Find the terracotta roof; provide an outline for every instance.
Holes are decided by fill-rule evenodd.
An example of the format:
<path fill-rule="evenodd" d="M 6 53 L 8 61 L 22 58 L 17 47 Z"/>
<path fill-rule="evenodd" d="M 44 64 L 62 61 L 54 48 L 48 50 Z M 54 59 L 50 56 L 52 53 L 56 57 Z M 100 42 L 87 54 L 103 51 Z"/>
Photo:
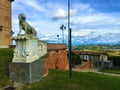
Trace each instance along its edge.
<path fill-rule="evenodd" d="M 66 49 L 66 45 L 64 44 L 47 44 L 47 50 L 51 50 L 62 49 Z"/>
<path fill-rule="evenodd" d="M 81 54 L 80 53 L 80 52 L 81 51 L 75 50 L 71 52 L 77 55 Z"/>

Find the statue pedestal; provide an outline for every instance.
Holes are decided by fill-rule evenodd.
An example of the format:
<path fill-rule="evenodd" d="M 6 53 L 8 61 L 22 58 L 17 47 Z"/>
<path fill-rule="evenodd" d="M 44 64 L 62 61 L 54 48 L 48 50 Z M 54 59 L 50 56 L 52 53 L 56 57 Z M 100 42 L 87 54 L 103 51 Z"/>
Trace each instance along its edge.
<path fill-rule="evenodd" d="M 30 35 L 19 35 L 16 37 L 11 38 L 16 41 L 16 46 L 14 50 L 14 56 L 11 63 L 9 65 L 9 77 L 12 81 L 16 82 L 29 83 L 33 83 L 41 80 L 42 78 L 42 58 L 39 57 L 41 57 L 45 55 L 46 55 L 47 51 L 47 46 L 46 42 L 39 41 L 36 36 Z"/>
<path fill-rule="evenodd" d="M 15 62 L 31 62 L 36 60 L 39 59 L 38 45 L 38 41 L 37 37 L 30 35 L 20 35 L 16 37 L 11 38 L 16 41 L 16 47 L 14 51 L 14 57 L 12 61 Z"/>
<path fill-rule="evenodd" d="M 38 81 L 42 80 L 42 61 L 43 60 L 39 59 L 32 62 L 28 63 L 13 62 L 12 61 L 9 65 L 9 77 L 12 81 L 17 82 L 19 82 L 27 84 L 33 83 Z"/>

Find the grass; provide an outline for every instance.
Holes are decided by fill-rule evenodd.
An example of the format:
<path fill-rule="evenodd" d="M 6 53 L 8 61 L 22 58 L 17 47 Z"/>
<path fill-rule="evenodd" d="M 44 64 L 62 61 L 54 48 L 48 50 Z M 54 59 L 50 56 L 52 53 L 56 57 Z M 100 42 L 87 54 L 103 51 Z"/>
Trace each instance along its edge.
<path fill-rule="evenodd" d="M 92 73 L 88 72 L 90 73 L 76 72 L 72 72 L 72 76 L 71 80 L 68 76 L 68 71 L 52 69 L 49 70 L 49 75 L 42 80 L 38 82 L 28 85 L 25 86 L 23 90 L 119 90 L 120 88 L 120 77 L 116 77 L 103 75 Z M 13 53 L 13 49 L 0 49 L 0 88 L 1 88 L 7 85 L 9 80 L 9 72 L 8 65 L 9 67 L 9 62 L 12 61 Z"/>
<path fill-rule="evenodd" d="M 111 73 L 116 74 L 120 74 L 120 70 L 115 70 L 109 69 L 111 70 L 100 70 L 100 72 Z"/>
<path fill-rule="evenodd" d="M 13 49 L 0 49 L 0 88 L 1 88 L 8 84 L 9 78 L 8 79 L 9 73 L 9 62 L 12 61 L 13 53 Z"/>
<path fill-rule="evenodd" d="M 120 77 L 115 77 L 103 75 L 92 73 L 88 72 L 90 73 L 77 72 L 73 72 L 73 74 L 71 80 L 68 76 L 68 71 L 59 70 L 51 69 L 50 71 L 49 69 L 49 74 L 46 78 L 42 78 L 44 79 L 40 81 L 30 85 L 25 86 L 24 89 L 25 90 L 119 90 L 120 88 Z"/>

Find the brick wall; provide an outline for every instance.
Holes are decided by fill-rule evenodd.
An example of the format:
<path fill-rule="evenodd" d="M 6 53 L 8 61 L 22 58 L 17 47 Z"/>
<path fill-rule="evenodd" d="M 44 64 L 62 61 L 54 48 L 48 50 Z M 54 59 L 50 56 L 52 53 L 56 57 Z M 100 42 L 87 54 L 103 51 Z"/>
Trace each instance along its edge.
<path fill-rule="evenodd" d="M 1 31 L 0 29 L 0 48 L 5 47 L 10 47 L 8 46 L 12 44 L 11 39 L 11 33 L 10 33 L 12 29 L 12 26 L 11 23 L 12 25 L 11 20 L 11 2 L 8 0 L 0 0 L 0 27 L 2 24 L 3 27 Z"/>
<path fill-rule="evenodd" d="M 90 61 L 88 61 L 86 62 L 80 66 L 80 69 L 85 70 L 93 68 L 92 67 L 92 62 Z"/>
<path fill-rule="evenodd" d="M 49 51 L 49 57 L 47 58 L 48 60 L 48 68 L 53 68 L 65 70 L 68 70 L 68 62 L 67 51 L 65 50 L 60 50 L 56 51 Z"/>
<path fill-rule="evenodd" d="M 48 74 L 48 59 L 44 59 L 42 62 L 42 77 L 46 77 Z"/>

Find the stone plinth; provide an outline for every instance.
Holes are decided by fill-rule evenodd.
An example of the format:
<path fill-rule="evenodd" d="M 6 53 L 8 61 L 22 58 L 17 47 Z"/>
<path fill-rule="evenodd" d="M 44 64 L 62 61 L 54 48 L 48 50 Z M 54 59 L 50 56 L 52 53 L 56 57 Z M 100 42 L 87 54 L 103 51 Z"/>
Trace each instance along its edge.
<path fill-rule="evenodd" d="M 38 48 L 39 56 L 41 57 L 47 54 L 47 43 L 44 41 L 38 40 Z"/>
<path fill-rule="evenodd" d="M 15 62 L 31 62 L 36 60 L 39 59 L 40 55 L 39 57 L 38 44 L 38 40 L 36 36 L 30 35 L 19 35 L 16 37 L 11 38 L 16 41 L 16 48 L 14 50 L 14 56 L 12 61 Z"/>
<path fill-rule="evenodd" d="M 47 46 L 46 42 L 40 41 L 36 36 L 30 35 L 21 35 L 21 34 L 17 36 L 12 38 L 12 40 L 15 40 L 16 44 L 16 46 L 14 50 L 14 56 L 11 63 L 9 65 L 9 77 L 12 81 L 16 82 L 27 83 L 27 84 L 36 82 L 41 80 L 44 75 L 45 77 L 48 73 L 47 62 L 46 60 L 42 60 L 42 57 L 46 55 L 47 51 Z M 44 69 L 45 71 L 45 72 L 43 71 Z"/>
<path fill-rule="evenodd" d="M 12 81 L 19 82 L 27 84 L 36 82 L 41 80 L 42 78 L 42 61 L 43 60 L 39 59 L 32 62 L 28 63 L 15 62 L 11 62 L 9 65 L 9 77 Z"/>

